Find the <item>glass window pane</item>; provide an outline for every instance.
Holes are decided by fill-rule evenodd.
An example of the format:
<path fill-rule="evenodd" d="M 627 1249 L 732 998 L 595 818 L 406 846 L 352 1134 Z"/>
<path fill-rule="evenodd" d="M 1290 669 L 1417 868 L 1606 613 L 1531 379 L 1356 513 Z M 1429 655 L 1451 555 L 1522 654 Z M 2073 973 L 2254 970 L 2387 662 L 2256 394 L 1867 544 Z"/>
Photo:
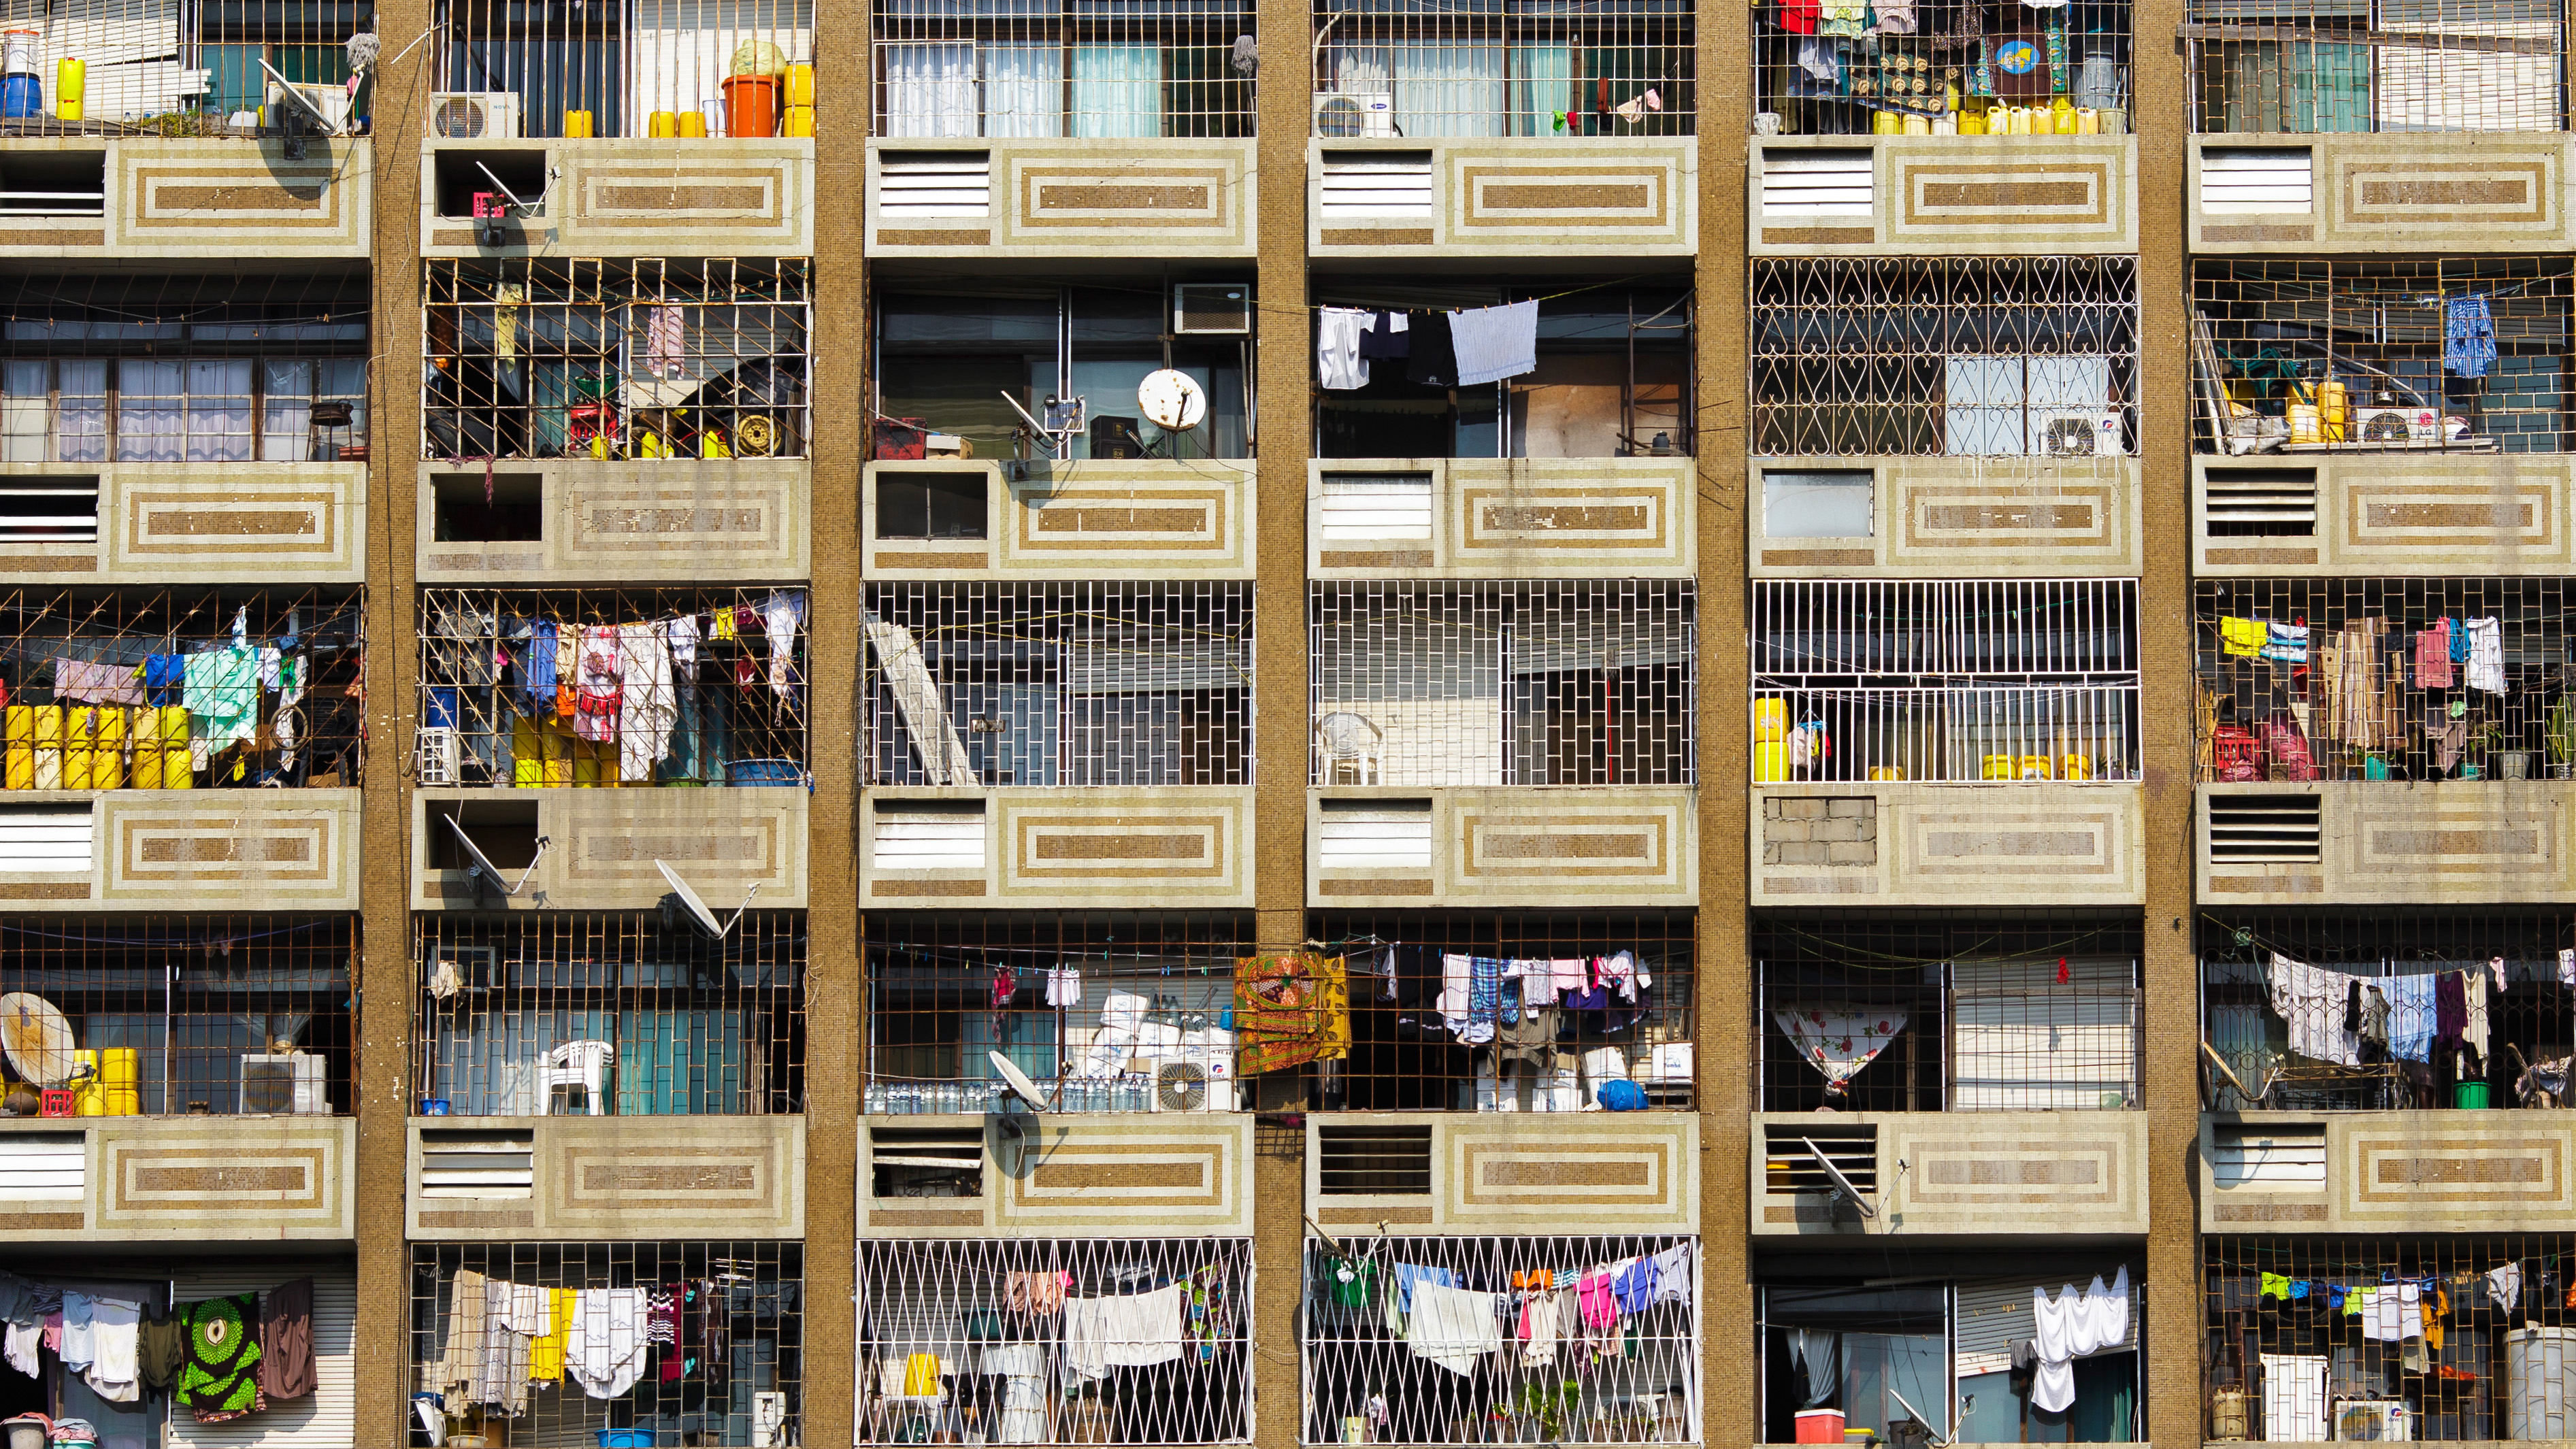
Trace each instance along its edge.
<path fill-rule="evenodd" d="M 56 453 L 58 461 L 96 462 L 106 460 L 107 364 L 104 360 L 69 360 L 56 363 L 57 400 L 55 413 Z"/>
<path fill-rule="evenodd" d="M 260 363 L 262 395 L 261 458 L 270 461 L 300 462 L 318 460 L 311 434 L 311 407 L 314 365 L 306 360 L 267 360 Z"/>
<path fill-rule="evenodd" d="M 182 416 L 185 363 L 129 358 L 118 363 L 117 460 L 127 462 L 173 462 L 182 461 Z"/>
<path fill-rule="evenodd" d="M 1870 537 L 1873 533 L 1873 474 L 1864 470 L 1815 472 L 1766 471 L 1763 475 L 1764 501 L 1764 536 L 1773 538 Z"/>

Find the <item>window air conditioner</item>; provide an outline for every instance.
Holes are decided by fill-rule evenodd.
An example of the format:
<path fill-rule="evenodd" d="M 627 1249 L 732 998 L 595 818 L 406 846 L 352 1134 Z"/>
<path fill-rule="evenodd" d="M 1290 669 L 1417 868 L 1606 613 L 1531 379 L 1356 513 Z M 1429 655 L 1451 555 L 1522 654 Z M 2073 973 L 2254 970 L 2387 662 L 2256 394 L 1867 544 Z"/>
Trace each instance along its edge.
<path fill-rule="evenodd" d="M 479 93 L 451 92 L 431 94 L 432 133 L 440 139 L 518 139 L 521 135 L 521 96 L 507 92 Z"/>
<path fill-rule="evenodd" d="M 2409 1410 L 2403 1401 L 2353 1399 L 2337 1401 L 2333 1415 L 2334 1438 L 2338 1441 L 2352 1442 L 2371 1441 L 2403 1442 L 2411 1440 Z"/>
<path fill-rule="evenodd" d="M 240 1113 L 250 1115 L 308 1114 L 327 1115 L 330 1111 L 324 1077 L 325 1058 L 315 1053 L 292 1052 L 275 1054 L 245 1053 L 240 1058 Z"/>
<path fill-rule="evenodd" d="M 2075 458 L 2124 456 L 2120 413 L 2116 411 L 2084 412 L 2033 409 L 2030 419 L 2032 452 L 2038 456 Z"/>
<path fill-rule="evenodd" d="M 1188 336 L 1241 336 L 1250 333 L 1252 317 L 1252 286 L 1244 283 L 1176 283 L 1173 288 L 1174 334 Z"/>
<path fill-rule="evenodd" d="M 1313 95 L 1315 135 L 1331 139 L 1393 137 L 1397 134 L 1391 93 L 1349 95 L 1336 92 L 1320 92 Z"/>
<path fill-rule="evenodd" d="M 444 726 L 424 726 L 417 730 L 416 784 L 423 786 L 448 787 L 460 784 L 461 752 L 456 729 Z"/>

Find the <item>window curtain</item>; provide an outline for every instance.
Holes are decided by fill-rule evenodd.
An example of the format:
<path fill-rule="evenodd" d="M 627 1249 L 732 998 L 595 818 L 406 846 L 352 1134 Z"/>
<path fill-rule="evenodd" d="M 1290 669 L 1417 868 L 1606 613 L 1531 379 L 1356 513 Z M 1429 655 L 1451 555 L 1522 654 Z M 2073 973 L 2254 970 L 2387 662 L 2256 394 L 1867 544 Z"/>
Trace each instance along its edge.
<path fill-rule="evenodd" d="M 128 359 L 118 362 L 118 462 L 181 462 L 186 363 L 145 359 Z"/>
<path fill-rule="evenodd" d="M 1511 48 L 1511 134 L 1519 136 L 1554 136 L 1556 115 L 1572 108 L 1572 48 L 1560 45 L 1516 45 Z"/>
<path fill-rule="evenodd" d="M 984 135 L 1003 138 L 1060 137 L 1063 133 L 1063 58 L 1059 47 L 1049 44 L 1002 44 L 983 48 L 985 113 Z"/>
<path fill-rule="evenodd" d="M 1152 138 L 1161 136 L 1160 57 L 1153 45 L 1085 44 L 1073 47 L 1073 134 L 1077 137 L 1118 138 Z"/>
<path fill-rule="evenodd" d="M 48 421 L 52 364 L 43 360 L 0 363 L 0 461 L 19 463 L 50 461 Z"/>
<path fill-rule="evenodd" d="M 616 1069 L 617 1112 L 621 1115 L 700 1115 L 742 1112 L 745 1074 L 742 1012 L 721 1010 L 635 1010 L 621 1014 Z"/>
<path fill-rule="evenodd" d="M 203 359 L 185 363 L 187 462 L 249 462 L 253 457 L 252 399 L 253 363 L 248 359 Z"/>
<path fill-rule="evenodd" d="M 267 360 L 261 363 L 263 397 L 260 454 L 264 461 L 296 462 L 317 460 L 311 436 L 311 408 L 314 365 L 311 361 Z"/>
<path fill-rule="evenodd" d="M 107 362 L 103 360 L 68 360 L 57 363 L 55 420 L 57 461 L 69 462 L 98 462 L 107 460 Z"/>
<path fill-rule="evenodd" d="M 1407 138 L 1501 136 L 1505 109 L 1504 47 L 1500 44 L 1409 43 L 1390 46 L 1397 125 Z"/>
<path fill-rule="evenodd" d="M 885 46 L 887 85 L 887 135 L 898 138 L 970 138 L 977 135 L 976 48 L 972 42 L 895 43 Z"/>

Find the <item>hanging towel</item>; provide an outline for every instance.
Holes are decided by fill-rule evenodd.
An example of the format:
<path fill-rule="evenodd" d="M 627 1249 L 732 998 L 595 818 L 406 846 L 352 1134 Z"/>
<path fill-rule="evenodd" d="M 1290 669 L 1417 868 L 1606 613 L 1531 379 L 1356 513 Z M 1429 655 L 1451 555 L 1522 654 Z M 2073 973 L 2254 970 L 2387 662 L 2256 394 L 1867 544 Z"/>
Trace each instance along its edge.
<path fill-rule="evenodd" d="M 1318 385 L 1325 390 L 1348 391 L 1365 387 L 1371 380 L 1371 366 L 1361 352 L 1361 339 L 1372 314 L 1360 309 L 1327 307 L 1319 308 L 1316 329 Z"/>
<path fill-rule="evenodd" d="M 2063 1412 L 2074 1400 L 2072 1364 L 2076 1324 L 2082 1306 L 2074 1285 L 2066 1284 L 2054 1302 L 2042 1288 L 2033 1289 L 2034 1352 L 2036 1356 L 2031 1403 L 2046 1412 Z"/>
<path fill-rule="evenodd" d="M 2500 621 L 2492 616 L 2468 621 L 2466 627 L 2469 639 L 2466 679 L 2468 688 L 2499 694 L 2506 693 L 2508 688 L 2504 668 Z"/>
<path fill-rule="evenodd" d="M 2451 374 L 2465 378 L 2484 378 L 2489 366 L 2498 359 L 2498 349 L 2488 300 L 2483 294 L 2446 299 L 2444 365 Z"/>
<path fill-rule="evenodd" d="M 2488 1271 L 2485 1275 L 2490 1299 L 2498 1308 L 2510 1312 L 2518 1306 L 2522 1275 L 2520 1265 L 2516 1261 Z"/>
<path fill-rule="evenodd" d="M 577 626 L 576 644 L 578 671 L 575 680 L 576 711 L 573 728 L 576 737 L 596 742 L 614 741 L 620 713 L 620 688 L 623 652 L 620 631 L 612 625 Z"/>
<path fill-rule="evenodd" d="M 256 738 L 258 708 L 257 651 L 244 646 L 229 645 L 192 653 L 185 657 L 183 701 L 192 718 L 190 745 L 193 768 L 206 771 L 213 754 L 236 742 Z"/>
<path fill-rule="evenodd" d="M 53 697 L 99 704 L 143 707 L 147 699 L 145 687 L 136 666 L 117 663 L 96 663 L 58 658 L 54 662 Z"/>
<path fill-rule="evenodd" d="M 1412 348 L 1407 361 L 1407 379 L 1414 383 L 1436 387 L 1456 386 L 1458 366 L 1453 344 L 1450 313 L 1430 312 L 1413 315 L 1410 324 Z"/>
<path fill-rule="evenodd" d="M 1655 1255 L 1651 1260 L 1655 1274 L 1653 1302 L 1691 1303 L 1694 1296 L 1694 1270 L 1691 1244 L 1682 1243 Z"/>
<path fill-rule="evenodd" d="M 2306 625 L 2267 623 L 2267 640 L 2261 651 L 2262 658 L 2304 666 L 2309 662 L 2309 630 Z"/>
<path fill-rule="evenodd" d="M 1463 387 L 1496 382 L 1536 370 L 1535 339 L 1539 304 L 1534 300 L 1507 305 L 1452 313 L 1449 322 L 1457 370 L 1456 385 Z"/>
<path fill-rule="evenodd" d="M 2390 1007 L 2390 1053 L 2394 1058 L 2428 1064 L 2437 1027 L 2436 998 L 2437 978 L 2431 974 L 2388 978 L 2384 984 Z"/>
<path fill-rule="evenodd" d="M 1472 1375 L 1483 1355 L 1500 1351 L 1502 1346 L 1494 1294 L 1425 1283 L 1417 1288 L 1406 1339 L 1414 1355 L 1462 1377 Z"/>
<path fill-rule="evenodd" d="M 1463 1286 L 1454 1271 L 1443 1267 L 1397 1263 L 1391 1263 L 1390 1274 L 1399 1311 L 1410 1313 L 1413 1309 L 1416 1290 L 1424 1284 L 1453 1288 Z"/>
<path fill-rule="evenodd" d="M 657 764 L 667 755 L 678 708 L 667 637 L 662 625 L 630 624 L 618 629 L 622 677 L 616 725 L 621 781 L 631 783 L 652 781 Z"/>
<path fill-rule="evenodd" d="M 529 1377 L 532 1382 L 560 1382 L 564 1376 L 569 1336 L 577 1305 L 577 1290 L 559 1288 L 546 1290 L 548 1302 L 545 1330 L 531 1339 L 529 1354 Z"/>
<path fill-rule="evenodd" d="M 625 1395 L 642 1375 L 647 1354 L 643 1329 L 644 1289 L 581 1290 L 576 1298 L 574 1330 L 569 1333 L 565 1369 L 591 1398 L 610 1399 Z"/>
<path fill-rule="evenodd" d="M 311 1396 L 316 1386 L 313 1345 L 314 1281 L 308 1277 L 288 1281 L 269 1290 L 262 1302 L 258 1377 L 261 1390 L 272 1403 Z"/>
<path fill-rule="evenodd" d="M 100 1298 L 91 1301 L 92 1361 L 83 1376 L 92 1389 L 108 1402 L 133 1403 L 141 1398 L 138 1363 L 138 1341 L 141 1304 L 116 1299 Z"/>
<path fill-rule="evenodd" d="M 2454 686 L 2454 673 L 2452 665 L 2450 621 L 2446 618 L 2417 633 L 2415 660 L 2416 686 L 2423 689 L 2446 689 Z"/>
<path fill-rule="evenodd" d="M 2130 1285 L 2126 1265 L 2118 1266 L 2113 1282 L 2105 1289 L 2099 1276 L 2095 1278 L 2083 1305 L 2095 1353 L 2115 1348 L 2127 1340 L 2130 1322 Z"/>
<path fill-rule="evenodd" d="M 65 1368 L 71 1370 L 87 1369 L 94 1361 L 93 1320 L 94 1306 L 98 1300 L 90 1295 L 68 1290 L 63 1295 L 62 1319 L 63 1329 L 56 1350 Z"/>
<path fill-rule="evenodd" d="M 2359 1036 L 2343 1026 L 2344 1008 L 2357 977 L 2317 967 L 2272 953 L 2268 974 L 2271 1009 L 2287 1024 L 2289 1048 L 2293 1053 L 2320 1061 L 2355 1067 L 2361 1065 Z"/>
<path fill-rule="evenodd" d="M 2260 657 L 2269 639 L 2269 629 L 2264 621 L 2223 615 L 2219 621 L 2223 653 L 2229 656 L 2246 657 Z"/>
<path fill-rule="evenodd" d="M 2407 1282 L 2378 1288 L 2367 1301 L 2362 1316 L 2362 1335 L 2365 1340 L 2394 1342 L 2423 1336 L 2419 1284 Z"/>
<path fill-rule="evenodd" d="M 677 305 L 657 305 L 648 310 L 646 368 L 658 378 L 678 377 L 684 370 L 686 325 L 684 308 Z"/>
<path fill-rule="evenodd" d="M 1113 1367 L 1140 1367 L 1175 1361 L 1182 1356 L 1181 1321 L 1185 1295 L 1184 1285 L 1175 1284 L 1137 1295 L 1067 1300 L 1064 1312 L 1064 1359 L 1067 1378 L 1104 1379 Z"/>

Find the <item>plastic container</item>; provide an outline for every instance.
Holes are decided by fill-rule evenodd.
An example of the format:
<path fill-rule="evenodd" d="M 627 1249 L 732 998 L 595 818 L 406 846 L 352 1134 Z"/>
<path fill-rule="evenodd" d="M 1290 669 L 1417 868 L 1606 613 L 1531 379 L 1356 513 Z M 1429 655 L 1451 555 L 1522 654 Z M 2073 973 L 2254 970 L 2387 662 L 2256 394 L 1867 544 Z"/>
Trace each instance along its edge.
<path fill-rule="evenodd" d="M 2454 1103 L 2456 1109 L 2486 1109 L 2489 1104 L 2489 1084 L 2483 1081 L 2463 1081 L 2455 1084 Z"/>
<path fill-rule="evenodd" d="M 675 137 L 678 132 L 677 114 L 671 111 L 658 110 L 651 113 L 648 119 L 647 135 L 651 138 L 666 139 Z"/>
<path fill-rule="evenodd" d="M 1758 741 L 1779 741 L 1785 739 L 1788 726 L 1786 700 L 1779 697 L 1757 697 L 1754 703 L 1754 738 Z"/>
<path fill-rule="evenodd" d="M 596 1442 L 603 1449 L 650 1449 L 657 1444 L 656 1431 L 648 1428 L 628 1428 L 624 1429 L 605 1429 L 596 1431 Z"/>
<path fill-rule="evenodd" d="M 82 119 L 85 94 L 85 62 L 78 58 L 67 57 L 57 62 L 55 111 L 59 119 L 70 121 Z"/>
<path fill-rule="evenodd" d="M 1982 757 L 1982 778 L 1992 781 L 2002 781 L 2015 779 L 2013 757 L 2008 755 L 1991 754 Z"/>
<path fill-rule="evenodd" d="M 433 687 L 427 691 L 426 716 L 421 723 L 426 728 L 456 728 L 460 717 L 461 689 L 453 687 Z"/>
<path fill-rule="evenodd" d="M 91 790 L 97 710 L 95 706 L 67 706 L 65 717 L 63 773 L 63 788 L 73 790 Z"/>
<path fill-rule="evenodd" d="M 2576 1328 L 2528 1326 L 2509 1332 L 2506 1365 L 2508 1436 L 2520 1440 L 2576 1437 Z"/>
<path fill-rule="evenodd" d="M 1757 782 L 1775 782 L 1788 780 L 1789 768 L 1786 742 L 1756 742 L 1754 749 L 1754 777 Z"/>
<path fill-rule="evenodd" d="M 569 110 L 563 113 L 562 137 L 569 139 L 592 138 L 595 133 L 593 112 L 586 110 Z"/>
<path fill-rule="evenodd" d="M 12 1421 L 5 1425 L 7 1432 L 7 1449 L 47 1449 L 46 1441 L 47 1435 L 45 1427 L 39 1423 L 24 1423 Z"/>
<path fill-rule="evenodd" d="M 124 788 L 126 779 L 126 748 L 129 722 L 126 709 L 118 707 L 103 707 L 97 711 L 92 733 L 91 788 L 103 790 Z"/>
<path fill-rule="evenodd" d="M 2293 402 L 2287 405 L 2287 417 L 2289 428 L 2289 442 L 2293 444 L 2315 444 L 2323 441 L 2320 409 L 2315 404 Z"/>
<path fill-rule="evenodd" d="M 677 136 L 681 138 L 704 138 L 708 134 L 705 114 L 695 110 L 677 113 L 675 119 Z"/>
<path fill-rule="evenodd" d="M 810 108 L 815 105 L 815 71 L 812 63 L 794 63 L 787 66 L 784 75 L 782 105 L 791 109 L 801 107 Z"/>
<path fill-rule="evenodd" d="M 64 709 L 58 705 L 34 705 L 34 789 L 63 789 L 63 759 Z"/>
<path fill-rule="evenodd" d="M 2046 755 L 2031 754 L 2019 756 L 2016 777 L 2021 780 L 2046 780 L 2051 778 L 2050 760 Z"/>
<path fill-rule="evenodd" d="M 190 756 L 188 713 L 183 706 L 137 709 L 131 725 L 134 740 L 132 782 L 134 789 L 184 789 L 193 787 L 193 762 Z"/>
<path fill-rule="evenodd" d="M 1845 1430 L 1845 1413 L 1836 1409 L 1809 1409 L 1796 1411 L 1794 1443 L 1840 1445 L 1843 1441 Z"/>
<path fill-rule="evenodd" d="M 419 1115 L 431 1117 L 444 1117 L 450 1115 L 450 1104 L 447 1098 L 423 1098 L 420 1103 Z"/>
<path fill-rule="evenodd" d="M 779 82 L 775 75 L 734 75 L 723 82 L 727 116 L 727 135 L 736 138 L 767 138 L 776 135 Z"/>
<path fill-rule="evenodd" d="M 784 759 L 745 759 L 733 761 L 727 766 L 727 784 L 734 786 L 795 786 L 804 784 L 804 771 L 800 762 Z"/>
<path fill-rule="evenodd" d="M 2092 778 L 2091 759 L 2087 754 L 2067 753 L 2060 756 L 2060 770 L 2058 778 L 2070 781 L 2088 781 Z"/>
<path fill-rule="evenodd" d="M 42 83 L 40 77 L 32 73 L 22 74 L 13 73 L 0 78 L 0 118 L 19 119 L 40 118 L 43 114 Z"/>
<path fill-rule="evenodd" d="M 1873 782 L 1900 782 L 1904 780 L 1905 773 L 1902 767 L 1886 766 L 1872 766 L 1868 771 L 1868 779 Z"/>
<path fill-rule="evenodd" d="M 1874 113 L 1872 129 L 1874 134 L 1883 135 L 1895 135 L 1902 134 L 1902 119 L 1896 112 L 1882 110 Z"/>
<path fill-rule="evenodd" d="M 792 105 L 785 108 L 780 122 L 780 135 L 793 138 L 799 137 L 810 138 L 815 134 L 815 107 Z"/>

